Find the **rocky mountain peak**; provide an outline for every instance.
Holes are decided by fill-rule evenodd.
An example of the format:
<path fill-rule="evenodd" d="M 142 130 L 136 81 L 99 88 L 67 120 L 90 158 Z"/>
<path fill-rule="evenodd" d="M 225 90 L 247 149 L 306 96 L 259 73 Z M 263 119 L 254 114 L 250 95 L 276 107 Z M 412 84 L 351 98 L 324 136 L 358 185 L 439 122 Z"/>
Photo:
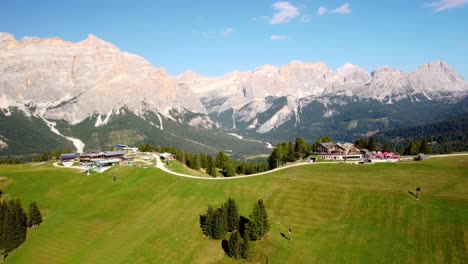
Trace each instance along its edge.
<path fill-rule="evenodd" d="M 2 48 L 7 47 L 9 43 L 16 43 L 14 36 L 8 33 L 4 33 L 0 32 L 0 48 Z"/>
<path fill-rule="evenodd" d="M 45 118 L 65 120 L 73 124 L 78 123 L 88 117 L 101 114 L 107 116 L 123 107 L 139 115 L 148 111 L 168 115 L 170 109 L 175 108 L 182 110 L 186 109 L 202 113 L 206 111 L 197 98 L 189 98 L 186 92 L 181 92 L 163 68 L 155 68 L 147 61 L 139 56 L 123 52 L 113 45 L 102 40 L 90 34 L 88 38 L 78 43 L 67 42 L 58 38 L 42 39 L 38 38 L 26 38 L 17 43 L 14 49 L 7 49 L 0 54 L 0 95 L 4 94 L 8 99 L 26 103 L 31 102 Z M 2 35 L 2 39 L 11 43 L 12 35 Z"/>
<path fill-rule="evenodd" d="M 12 35 L 8 33 L 0 32 L 0 42 L 7 41 L 16 41 L 13 35 Z"/>

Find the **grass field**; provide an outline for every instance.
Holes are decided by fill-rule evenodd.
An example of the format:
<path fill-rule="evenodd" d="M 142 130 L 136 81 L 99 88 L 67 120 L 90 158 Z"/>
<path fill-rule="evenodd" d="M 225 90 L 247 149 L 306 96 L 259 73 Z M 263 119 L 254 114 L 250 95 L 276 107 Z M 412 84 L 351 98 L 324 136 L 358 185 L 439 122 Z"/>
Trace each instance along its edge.
<path fill-rule="evenodd" d="M 220 241 L 211 240 L 203 236 L 199 227 L 199 214 L 205 211 L 208 204 L 220 204 L 230 196 L 237 201 L 243 215 L 248 216 L 253 204 L 260 198 L 264 198 L 272 228 L 266 239 L 255 243 L 255 255 L 251 262 L 259 263 L 468 263 L 468 157 L 453 157 L 395 164 L 358 165 L 336 164 L 317 164 L 293 168 L 258 177 L 220 181 L 191 179 L 172 176 L 154 168 L 116 167 L 102 174 L 85 175 L 71 170 L 55 168 L 48 164 L 32 167 L 28 164 L 7 166 L 0 166 L 0 189 L 14 198 L 21 198 L 24 206 L 35 199 L 46 218 L 40 227 L 28 231 L 28 240 L 7 258 L 6 263 L 230 263 L 234 261 L 225 256 Z M 417 185 L 423 188 L 419 202 L 409 194 Z M 281 236 L 290 225 L 293 229 L 293 240 L 289 241 Z M 113 174 L 118 176 L 117 184 L 111 184 Z"/>
<path fill-rule="evenodd" d="M 194 170 L 185 165 L 180 162 L 176 160 L 172 161 L 167 166 L 167 168 L 174 172 L 180 173 L 183 174 L 196 176 L 205 177 L 210 177 L 211 179 L 211 176 L 200 170 Z"/>

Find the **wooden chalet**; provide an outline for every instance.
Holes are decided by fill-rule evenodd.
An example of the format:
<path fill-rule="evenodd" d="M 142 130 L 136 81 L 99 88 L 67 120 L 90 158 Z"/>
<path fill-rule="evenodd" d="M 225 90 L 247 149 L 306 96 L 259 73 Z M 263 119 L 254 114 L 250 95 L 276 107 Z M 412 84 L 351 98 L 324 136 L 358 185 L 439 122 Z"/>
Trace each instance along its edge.
<path fill-rule="evenodd" d="M 160 156 L 163 160 L 167 161 L 171 161 L 176 159 L 175 155 L 174 155 L 170 153 L 165 152 L 165 153 L 160 154 Z"/>
<path fill-rule="evenodd" d="M 325 142 L 327 143 L 322 143 L 317 147 L 315 151 L 322 159 L 331 160 L 345 160 L 343 161 L 351 160 L 355 161 L 362 160 L 363 156 L 360 149 L 352 143 L 339 143 Z"/>

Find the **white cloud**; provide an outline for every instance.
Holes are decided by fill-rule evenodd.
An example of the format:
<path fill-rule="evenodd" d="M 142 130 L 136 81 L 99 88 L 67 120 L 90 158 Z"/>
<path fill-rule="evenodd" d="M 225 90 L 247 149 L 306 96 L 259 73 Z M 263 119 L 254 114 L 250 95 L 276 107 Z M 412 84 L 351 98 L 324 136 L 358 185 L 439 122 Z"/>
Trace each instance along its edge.
<path fill-rule="evenodd" d="M 348 14 L 352 12 L 350 8 L 350 4 L 348 3 L 346 3 L 344 4 L 339 7 L 335 9 L 330 11 L 330 13 L 339 14 Z"/>
<path fill-rule="evenodd" d="M 461 8 L 467 4 L 468 4 L 468 0 L 438 0 L 440 1 L 431 2 L 427 2 L 423 5 L 428 8 L 433 8 L 435 12 L 439 12 L 451 9 L 457 8 Z"/>
<path fill-rule="evenodd" d="M 272 6 L 276 11 L 276 12 L 270 20 L 269 23 L 272 24 L 280 24 L 289 22 L 300 15 L 299 9 L 292 5 L 291 3 L 287 2 L 277 2 L 272 5 Z"/>
<path fill-rule="evenodd" d="M 271 38 L 271 40 L 276 41 L 280 40 L 284 40 L 288 39 L 288 36 L 276 35 L 272 35 Z"/>
<path fill-rule="evenodd" d="M 317 11 L 317 14 L 320 16 L 322 16 L 327 13 L 328 9 L 325 7 L 319 7 Z"/>
<path fill-rule="evenodd" d="M 227 37 L 231 35 L 233 32 L 234 31 L 233 28 L 226 28 L 223 33 L 223 36 Z"/>

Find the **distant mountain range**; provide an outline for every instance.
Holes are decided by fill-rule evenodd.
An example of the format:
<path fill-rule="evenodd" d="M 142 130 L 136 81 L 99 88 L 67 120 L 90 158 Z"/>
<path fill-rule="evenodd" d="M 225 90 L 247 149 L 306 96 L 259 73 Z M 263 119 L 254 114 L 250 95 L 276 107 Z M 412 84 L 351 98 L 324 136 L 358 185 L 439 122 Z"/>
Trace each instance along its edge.
<path fill-rule="evenodd" d="M 246 155 L 267 152 L 266 143 L 291 139 L 298 136 L 311 140 L 320 135 L 329 135 L 343 141 L 389 129 L 405 127 L 444 119 L 465 112 L 468 83 L 450 65 L 441 61 L 426 63 L 410 73 L 387 67 L 379 68 L 370 73 L 352 64 L 346 64 L 334 72 L 325 64 L 294 61 L 281 67 L 266 65 L 247 72 L 234 72 L 218 78 L 205 77 L 193 72 L 187 72 L 177 76 L 169 76 L 164 69 L 154 67 L 142 57 L 120 51 L 117 47 L 92 35 L 78 43 L 67 42 L 58 38 L 47 39 L 27 38 L 17 42 L 10 34 L 0 32 L 0 136 L 0 155 L 37 152 L 49 148 L 100 149 L 116 143 L 135 144 L 146 142 L 184 147 L 197 151 L 214 152 L 228 149 Z M 39 143 L 33 131 L 40 131 L 47 140 Z M 22 133 L 11 134 L 22 126 Z"/>

